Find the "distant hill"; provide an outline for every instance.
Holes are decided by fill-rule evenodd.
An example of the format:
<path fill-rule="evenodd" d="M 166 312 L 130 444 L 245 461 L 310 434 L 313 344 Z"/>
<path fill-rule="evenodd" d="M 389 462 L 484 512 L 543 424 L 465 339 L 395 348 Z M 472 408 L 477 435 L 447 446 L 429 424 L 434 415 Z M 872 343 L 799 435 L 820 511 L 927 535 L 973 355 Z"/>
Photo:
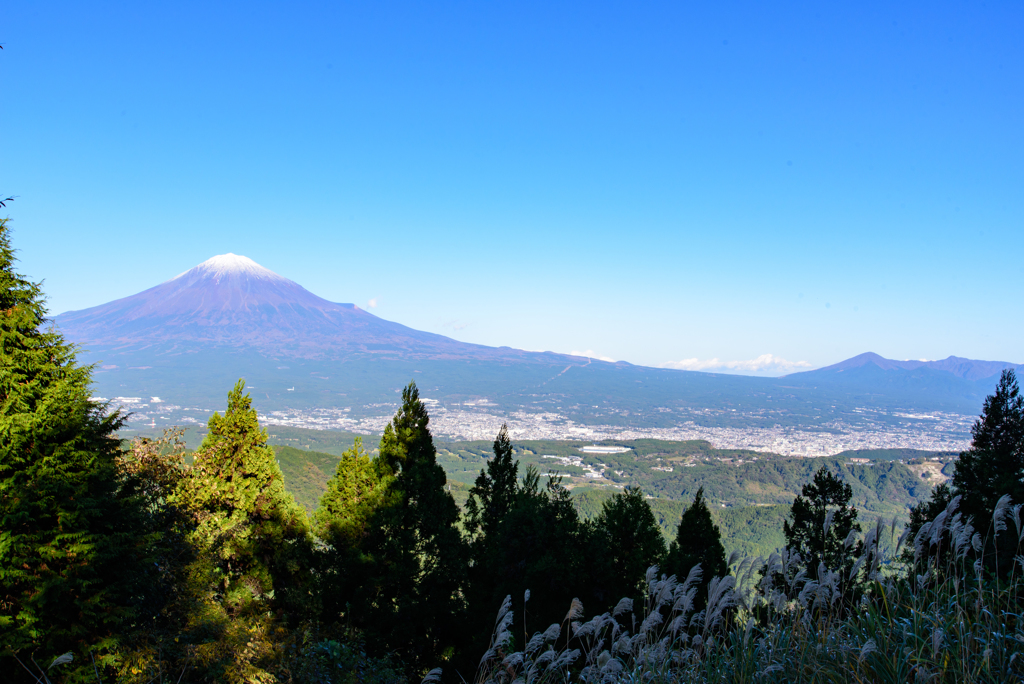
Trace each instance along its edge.
<path fill-rule="evenodd" d="M 984 380 L 989 381 L 999 375 L 1002 370 L 1009 368 L 1019 371 L 1024 366 L 1007 362 L 995 361 L 982 361 L 953 356 L 938 361 L 914 360 L 896 360 L 886 359 L 875 353 L 868 352 L 820 369 L 792 374 L 786 377 L 795 378 L 837 376 L 842 373 L 873 366 L 886 371 L 912 371 L 920 369 L 927 369 L 949 374 L 968 381 Z"/>
<path fill-rule="evenodd" d="M 800 388 L 813 387 L 828 394 L 841 401 L 869 406 L 876 405 L 880 397 L 891 406 L 910 410 L 925 409 L 965 413 L 978 413 L 985 397 L 993 392 L 1000 372 L 1007 368 L 1019 371 L 1023 366 L 1007 362 L 971 360 L 953 356 L 940 361 L 902 361 L 887 359 L 873 353 L 866 353 L 824 368 L 792 374 L 778 379 L 778 383 Z"/>

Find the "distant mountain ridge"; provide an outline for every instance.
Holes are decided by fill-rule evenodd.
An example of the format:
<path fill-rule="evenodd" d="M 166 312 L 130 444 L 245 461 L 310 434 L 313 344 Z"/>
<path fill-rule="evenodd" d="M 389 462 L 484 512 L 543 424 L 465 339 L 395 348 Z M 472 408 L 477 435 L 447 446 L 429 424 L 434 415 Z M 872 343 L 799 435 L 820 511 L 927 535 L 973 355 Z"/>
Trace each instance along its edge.
<path fill-rule="evenodd" d="M 81 360 L 96 364 L 93 387 L 98 397 L 136 397 L 136 406 L 150 401 L 148 422 L 155 422 L 156 406 L 176 405 L 181 412 L 161 419 L 182 420 L 221 405 L 225 393 L 240 376 L 246 378 L 260 411 L 342 411 L 372 417 L 388 410 L 400 388 L 414 378 L 426 396 L 453 406 L 484 406 L 507 415 L 515 411 L 555 414 L 578 424 L 667 427 L 689 422 L 709 426 L 810 426 L 827 431 L 837 419 L 865 421 L 863 407 L 878 409 L 872 420 L 897 420 L 895 411 L 941 411 L 975 415 L 1000 370 L 1013 364 L 950 357 L 942 361 L 892 361 L 870 352 L 824 368 L 775 379 L 645 367 L 554 353 L 470 344 L 384 320 L 352 304 L 330 302 L 243 256 L 225 253 L 152 288 L 106 304 L 57 316 L 53 319 L 67 338 L 82 347 Z"/>
<path fill-rule="evenodd" d="M 923 360 L 897 360 L 887 359 L 873 352 L 867 352 L 823 368 L 791 374 L 785 377 L 806 377 L 814 375 L 836 374 L 870 365 L 874 365 L 883 370 L 905 370 L 910 371 L 922 368 L 949 373 L 957 377 L 970 381 L 975 381 L 991 378 L 1000 374 L 1002 370 L 1009 368 L 1019 371 L 1024 365 L 1007 362 L 974 360 L 950 355 L 947 359 L 929 361 Z"/>

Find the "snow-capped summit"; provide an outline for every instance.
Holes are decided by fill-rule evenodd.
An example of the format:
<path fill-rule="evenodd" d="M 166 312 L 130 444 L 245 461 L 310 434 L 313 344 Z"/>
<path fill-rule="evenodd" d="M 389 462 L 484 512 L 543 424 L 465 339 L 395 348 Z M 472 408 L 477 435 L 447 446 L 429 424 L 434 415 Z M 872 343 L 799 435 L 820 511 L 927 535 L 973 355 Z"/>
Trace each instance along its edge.
<path fill-rule="evenodd" d="M 89 309 L 64 313 L 54 319 L 69 339 L 92 348 L 164 350 L 175 355 L 212 346 L 256 350 L 261 353 L 283 356 L 337 356 L 355 352 L 421 356 L 518 357 L 524 353 L 461 343 L 439 335 L 418 331 L 377 317 L 351 304 L 330 302 L 244 256 L 228 253 L 213 257 L 167 281 L 143 292 Z"/>
<path fill-rule="evenodd" d="M 197 266 L 176 276 L 172 281 L 194 272 L 210 277 L 220 278 L 233 275 L 240 275 L 257 278 L 286 280 L 277 274 L 245 256 L 229 253 L 217 255 L 208 259 Z"/>

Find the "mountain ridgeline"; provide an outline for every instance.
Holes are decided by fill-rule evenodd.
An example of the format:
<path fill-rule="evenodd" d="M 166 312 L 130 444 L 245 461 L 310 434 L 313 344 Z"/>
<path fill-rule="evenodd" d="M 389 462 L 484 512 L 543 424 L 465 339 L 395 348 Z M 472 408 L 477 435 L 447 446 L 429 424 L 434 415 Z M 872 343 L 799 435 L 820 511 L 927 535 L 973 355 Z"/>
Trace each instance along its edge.
<path fill-rule="evenodd" d="M 940 411 L 974 415 L 1002 369 L 1015 364 L 951 358 L 938 362 L 892 361 L 867 353 L 834 366 L 778 378 L 759 378 L 645 367 L 553 353 L 471 344 L 386 321 L 352 304 L 331 303 L 245 257 L 229 254 L 215 257 L 155 287 L 116 301 L 53 318 L 67 339 L 82 347 L 82 360 L 96 364 L 95 390 L 99 396 L 158 396 L 178 406 L 213 407 L 224 388 L 243 376 L 254 389 L 253 398 L 260 411 L 344 407 L 356 414 L 371 412 L 367 405 L 395 402 L 395 389 L 414 377 L 429 397 L 450 403 L 487 398 L 495 410 L 547 411 L 558 405 L 561 413 L 580 423 L 663 427 L 677 420 L 663 410 L 717 409 L 718 416 L 687 416 L 698 423 L 737 425 L 750 424 L 819 425 L 841 414 L 854 421 L 857 409 Z"/>

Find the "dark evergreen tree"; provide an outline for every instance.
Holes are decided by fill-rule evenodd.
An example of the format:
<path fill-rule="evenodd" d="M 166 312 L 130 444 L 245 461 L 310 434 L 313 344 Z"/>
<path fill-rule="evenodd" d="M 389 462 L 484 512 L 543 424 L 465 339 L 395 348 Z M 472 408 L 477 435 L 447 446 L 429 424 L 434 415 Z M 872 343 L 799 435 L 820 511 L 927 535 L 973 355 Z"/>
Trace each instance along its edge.
<path fill-rule="evenodd" d="M 379 650 L 397 652 L 415 671 L 424 671 L 449 659 L 462 628 L 467 552 L 458 526 L 459 509 L 446 486 L 446 474 L 436 460 L 436 453 L 429 427 L 429 417 L 413 382 L 402 391 L 403 405 L 385 429 L 380 445 L 378 472 L 388 480 L 381 505 L 374 513 L 363 548 L 372 561 L 373 584 L 362 588 L 354 598 L 353 613 L 356 624 L 366 630 L 368 645 Z"/>
<path fill-rule="evenodd" d="M 531 464 L 521 478 L 514 504 L 494 533 L 493 542 L 487 546 L 493 553 L 485 558 L 485 570 L 492 579 L 492 593 L 478 609 L 493 617 L 505 595 L 512 595 L 518 603 L 529 589 L 532 599 L 515 616 L 516 634 L 547 628 L 551 623 L 561 621 L 573 598 L 578 597 L 591 604 L 585 592 L 591 583 L 591 569 L 587 555 L 589 541 L 588 526 L 581 521 L 568 489 L 563 486 L 559 477 L 550 477 L 542 488 L 538 471 Z"/>
<path fill-rule="evenodd" d="M 948 507 L 954 496 L 953 491 L 948 482 L 944 482 L 934 487 L 929 498 L 918 503 L 911 508 L 907 525 L 908 542 L 903 545 L 901 557 L 904 562 L 913 563 L 915 555 L 914 541 L 922 526 L 933 520 Z M 949 534 L 945 533 L 939 550 L 940 554 L 948 550 Z"/>
<path fill-rule="evenodd" d="M 344 452 L 314 514 L 314 531 L 325 544 L 319 555 L 319 593 L 322 603 L 322 619 L 325 624 L 343 623 L 350 619 L 349 611 L 353 605 L 366 611 L 370 610 L 363 589 L 373 584 L 374 564 L 367 542 L 375 516 L 395 495 L 389 488 L 393 476 L 382 473 L 382 462 L 373 459 L 364 451 L 361 438 L 357 438 L 353 447 Z"/>
<path fill-rule="evenodd" d="M 636 601 L 644 597 L 646 572 L 652 565 L 664 565 L 666 550 L 664 539 L 652 510 L 641 489 L 628 487 L 623 492 L 617 493 L 604 503 L 601 512 L 595 520 L 591 546 L 593 552 L 588 560 L 593 565 L 597 575 L 592 589 L 599 604 L 591 607 L 593 613 L 612 609 L 621 598 L 631 598 Z"/>
<path fill-rule="evenodd" d="M 823 467 L 814 474 L 813 482 L 803 485 L 801 495 L 795 498 L 791 510 L 792 521 L 784 521 L 784 532 L 788 548 L 799 552 L 811 578 L 817 578 L 819 565 L 823 562 L 828 569 L 834 571 L 850 568 L 859 549 L 858 545 L 845 543 L 851 531 L 860 531 L 861 527 L 857 521 L 857 509 L 851 506 L 852 488 L 839 477 Z"/>
<path fill-rule="evenodd" d="M 670 546 L 665 567 L 665 571 L 676 576 L 680 582 L 684 581 L 693 567 L 699 564 L 701 568 L 701 579 L 695 598 L 695 610 L 701 610 L 707 603 L 708 586 L 712 578 L 725 576 L 728 572 L 727 560 L 719 529 L 714 522 L 704 497 L 704 488 L 700 486 L 692 503 L 684 511 L 681 517 L 676 538 Z"/>
<path fill-rule="evenodd" d="M 952 480 L 953 488 L 962 496 L 960 508 L 963 514 L 973 516 L 976 526 L 983 535 L 997 501 L 1002 495 L 1009 495 L 1014 503 L 1024 503 L 1024 402 L 1013 369 L 1003 370 L 994 394 L 986 398 L 981 415 L 972 428 L 972 447 L 961 453 Z"/>
<path fill-rule="evenodd" d="M 147 537 L 138 533 L 138 517 L 119 487 L 116 460 L 122 449 L 115 434 L 123 418 L 90 398 L 91 367 L 78 364 L 75 350 L 55 328 L 48 328 L 41 288 L 15 272 L 15 260 L 6 219 L 0 221 L 0 665 L 6 678 L 16 679 L 25 673 L 12 659 L 16 655 L 26 663 L 33 654 L 42 661 L 71 650 L 76 659 L 71 668 L 91 662 L 87 652 L 108 653 L 116 646 L 122 627 L 135 616 L 140 598 L 146 591 L 147 570 L 143 566 Z"/>
<path fill-rule="evenodd" d="M 467 593 L 469 600 L 469 620 L 457 669 L 462 678 L 471 679 L 481 653 L 486 649 L 495 613 L 505 597 L 511 595 L 516 598 L 513 633 L 523 634 L 525 630 L 543 629 L 553 622 L 560 621 L 572 600 L 588 588 L 590 576 L 585 559 L 587 528 L 580 520 L 568 490 L 562 486 L 560 478 L 552 477 L 542 488 L 538 472 L 531 466 L 517 483 L 519 462 L 514 457 L 507 427 L 503 426 L 493 444 L 494 456 L 477 478 L 468 500 L 466 529 L 471 538 L 470 584 Z M 528 604 L 522 602 L 528 589 L 533 597 Z"/>
<path fill-rule="evenodd" d="M 952 480 L 953 490 L 961 496 L 960 511 L 963 516 L 971 518 L 976 529 L 987 541 L 984 552 L 987 566 L 1004 574 L 1014 567 L 1014 557 L 1019 552 L 1017 530 L 1012 524 L 1003 532 L 997 535 L 993 523 L 993 514 L 999 499 L 1008 494 L 1012 503 L 1024 503 L 1024 403 L 1014 371 L 1007 369 L 1002 372 L 994 394 L 986 398 L 981 415 L 972 428 L 972 447 L 961 453 Z"/>
<path fill-rule="evenodd" d="M 484 540 L 490 535 L 494 534 L 514 504 L 517 493 L 518 461 L 513 458 L 513 448 L 507 430 L 507 425 L 503 424 L 493 444 L 494 458 L 488 461 L 486 471 L 482 470 L 470 492 L 467 504 L 466 529 L 471 537 L 481 535 Z"/>

